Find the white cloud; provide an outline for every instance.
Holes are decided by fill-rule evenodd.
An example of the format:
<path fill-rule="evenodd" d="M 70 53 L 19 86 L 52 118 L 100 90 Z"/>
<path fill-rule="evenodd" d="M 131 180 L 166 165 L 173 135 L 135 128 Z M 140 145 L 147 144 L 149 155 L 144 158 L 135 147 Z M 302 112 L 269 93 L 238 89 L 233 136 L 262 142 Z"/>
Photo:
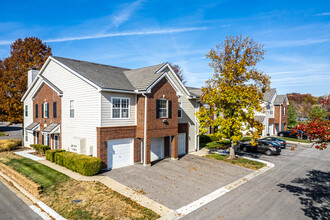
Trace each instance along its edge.
<path fill-rule="evenodd" d="M 15 41 L 4 40 L 0 40 L 0 45 L 8 45 L 14 42 Z"/>
<path fill-rule="evenodd" d="M 138 8 L 140 8 L 141 4 L 144 1 L 142 0 L 138 0 L 134 2 L 123 6 L 122 9 L 114 13 L 112 17 L 112 24 L 117 27 L 121 25 L 123 23 L 127 21 Z"/>
<path fill-rule="evenodd" d="M 58 42 L 73 41 L 77 40 L 96 39 L 112 37 L 126 36 L 145 35 L 146 35 L 167 34 L 194 31 L 203 30 L 208 29 L 205 27 L 200 27 L 196 28 L 171 28 L 167 29 L 149 30 L 140 31 L 126 32 L 111 33 L 103 34 L 95 34 L 82 36 L 72 37 L 55 38 L 51 39 L 44 40 L 44 42 Z"/>
<path fill-rule="evenodd" d="M 330 38 L 326 37 L 324 38 L 311 38 L 299 40 L 289 40 L 273 41 L 269 41 L 264 43 L 266 47 L 274 48 L 287 47 L 305 46 L 310 45 L 316 44 L 325 43 L 330 41 Z"/>
<path fill-rule="evenodd" d="M 330 12 L 323 12 L 325 13 L 321 13 L 314 15 L 317 16 L 330 16 Z"/>

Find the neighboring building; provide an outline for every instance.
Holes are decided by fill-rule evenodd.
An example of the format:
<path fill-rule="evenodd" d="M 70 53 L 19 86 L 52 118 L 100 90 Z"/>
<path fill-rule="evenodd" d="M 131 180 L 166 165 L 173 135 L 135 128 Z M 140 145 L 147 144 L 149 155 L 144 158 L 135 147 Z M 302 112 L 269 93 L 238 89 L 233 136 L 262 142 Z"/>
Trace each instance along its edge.
<path fill-rule="evenodd" d="M 170 66 L 166 63 L 133 70 L 117 67 L 58 57 L 49 57 L 40 71 L 32 70 L 28 71 L 28 89 L 23 98 L 25 111 L 24 116 L 24 146 L 37 143 L 48 145 L 53 149 L 63 149 L 81 154 L 91 155 L 100 158 L 103 163 L 103 167 L 108 169 L 121 167 L 140 162 L 148 165 L 153 161 L 167 157 L 175 159 L 184 154 L 199 149 L 198 125 L 195 112 L 199 111 L 199 98 L 201 94 L 200 89 L 184 86 Z"/>
<path fill-rule="evenodd" d="M 256 113 L 256 119 L 262 123 L 264 127 L 264 131 L 263 129 L 262 134 L 263 136 L 270 135 L 277 135 L 278 132 L 287 130 L 287 105 L 289 105 L 288 99 L 287 99 L 286 95 L 277 95 L 276 89 L 272 88 L 264 93 L 264 99 L 265 101 L 263 105 L 266 109 L 265 113 L 259 112 Z"/>

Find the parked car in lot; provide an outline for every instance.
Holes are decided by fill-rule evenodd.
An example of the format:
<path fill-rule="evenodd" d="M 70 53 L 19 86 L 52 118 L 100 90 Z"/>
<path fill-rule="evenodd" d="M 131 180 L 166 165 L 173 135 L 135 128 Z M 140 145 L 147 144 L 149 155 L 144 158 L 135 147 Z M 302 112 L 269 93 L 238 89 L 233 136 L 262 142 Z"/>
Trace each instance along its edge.
<path fill-rule="evenodd" d="M 271 142 L 260 140 L 256 140 L 257 144 L 256 146 L 252 146 L 251 142 L 240 142 L 239 145 L 240 150 L 244 151 L 245 152 L 249 151 L 252 152 L 257 152 L 264 153 L 269 156 L 273 154 L 280 154 L 281 150 L 281 149 L 280 145 L 275 142 Z"/>
<path fill-rule="evenodd" d="M 278 136 L 283 137 L 288 137 L 302 139 L 300 138 L 304 139 L 308 139 L 308 138 L 305 132 L 298 130 L 299 131 L 291 134 L 291 130 L 286 130 L 288 131 L 284 131 L 278 132 Z"/>
<path fill-rule="evenodd" d="M 270 142 L 275 142 L 281 146 L 281 148 L 286 148 L 286 141 L 282 139 L 274 137 L 266 137 L 264 138 L 258 140 L 260 140 Z"/>

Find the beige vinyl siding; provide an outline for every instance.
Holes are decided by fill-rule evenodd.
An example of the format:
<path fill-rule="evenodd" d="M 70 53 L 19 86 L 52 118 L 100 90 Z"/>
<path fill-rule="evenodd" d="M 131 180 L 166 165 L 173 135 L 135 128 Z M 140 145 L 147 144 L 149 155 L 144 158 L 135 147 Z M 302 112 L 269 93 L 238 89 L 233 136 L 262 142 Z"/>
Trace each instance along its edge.
<path fill-rule="evenodd" d="M 61 90 L 64 92 L 61 101 L 61 111 L 62 121 L 61 123 L 62 147 L 67 150 L 76 140 L 77 138 L 86 140 L 86 149 L 85 154 L 97 156 L 97 134 L 96 127 L 100 127 L 100 94 L 97 89 L 72 73 L 70 72 L 60 65 L 51 60 L 42 75 L 50 81 Z M 74 99 L 74 118 L 70 118 L 70 101 Z"/>
<path fill-rule="evenodd" d="M 166 68 L 166 71 L 170 77 L 173 82 L 175 83 L 182 93 L 183 94 L 186 96 L 188 95 L 185 91 L 185 90 L 182 86 L 178 81 L 176 77 L 175 77 L 171 71 Z"/>
<path fill-rule="evenodd" d="M 106 92 L 102 92 L 101 96 L 102 110 L 102 122 L 101 126 L 103 127 L 118 126 L 125 126 L 136 125 L 136 95 L 127 93 L 128 94 L 122 93 Z M 111 118 L 112 114 L 111 115 L 112 109 L 111 98 L 117 98 L 129 98 L 130 100 L 130 105 L 129 109 L 130 113 L 130 117 L 127 119 L 113 119 Z"/>

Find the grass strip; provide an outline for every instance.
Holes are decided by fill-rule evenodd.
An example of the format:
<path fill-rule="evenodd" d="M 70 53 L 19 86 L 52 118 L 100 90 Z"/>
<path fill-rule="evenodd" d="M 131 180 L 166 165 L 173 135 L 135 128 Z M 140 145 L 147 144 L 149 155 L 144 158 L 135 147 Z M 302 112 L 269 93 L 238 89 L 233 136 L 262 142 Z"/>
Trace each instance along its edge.
<path fill-rule="evenodd" d="M 251 160 L 244 158 L 238 157 L 235 159 L 228 159 L 229 156 L 225 155 L 217 154 L 210 154 L 203 157 L 214 159 L 217 160 L 225 161 L 223 162 L 230 163 L 236 165 L 238 165 L 247 168 L 257 170 L 265 166 L 266 164 L 256 161 Z"/>
<path fill-rule="evenodd" d="M 285 137 L 279 137 L 279 138 L 284 140 L 297 142 L 306 143 L 314 143 L 308 140 L 303 140 L 295 138 Z"/>

